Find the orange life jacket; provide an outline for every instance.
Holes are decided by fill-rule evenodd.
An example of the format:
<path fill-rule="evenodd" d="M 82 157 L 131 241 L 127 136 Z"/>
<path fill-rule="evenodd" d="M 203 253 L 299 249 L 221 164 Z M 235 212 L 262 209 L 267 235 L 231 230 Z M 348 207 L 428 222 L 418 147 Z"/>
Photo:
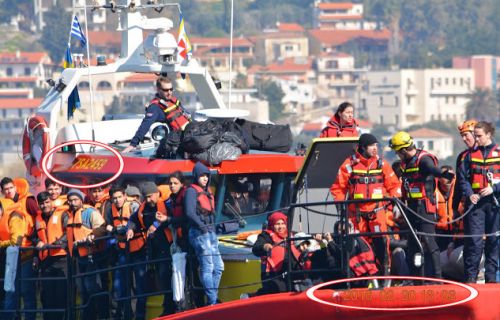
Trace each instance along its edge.
<path fill-rule="evenodd" d="M 155 104 L 159 106 L 163 111 L 165 115 L 165 121 L 169 127 L 174 131 L 184 130 L 185 126 L 190 122 L 189 118 L 186 115 L 179 101 L 176 97 L 172 96 L 169 100 L 165 100 L 157 97 L 150 101 L 150 104 Z"/>
<path fill-rule="evenodd" d="M 271 272 L 281 272 L 282 270 L 287 248 L 285 239 L 280 238 L 277 234 L 269 230 L 265 230 L 270 236 L 272 240 L 273 247 L 269 255 L 261 258 L 261 265 L 263 270 L 268 273 Z M 292 242 L 291 245 L 291 250 L 293 255 L 298 262 L 302 253 L 298 250 Z"/>
<path fill-rule="evenodd" d="M 22 207 L 20 203 L 15 203 L 13 202 L 3 208 L 4 212 L 0 220 L 0 240 L 3 241 L 10 240 L 10 235 L 9 222 L 10 218 L 14 215 L 18 216 L 23 220 L 25 228 L 23 238 L 21 243 L 21 247 L 28 247 L 32 246 L 32 242 L 29 238 L 33 231 L 33 221 L 31 215 L 26 212 Z"/>
<path fill-rule="evenodd" d="M 215 212 L 215 205 L 214 198 L 212 194 L 209 189 L 206 191 L 201 187 L 197 184 L 191 184 L 191 186 L 197 193 L 197 212 L 199 212 L 204 215 L 214 214 Z"/>
<path fill-rule="evenodd" d="M 408 200 L 425 200 L 426 210 L 428 214 L 436 214 L 436 204 L 435 193 L 437 185 L 437 178 L 434 177 L 433 181 L 428 181 L 422 174 L 419 169 L 420 160 L 425 156 L 429 156 L 433 161 L 435 166 L 439 165 L 436 157 L 424 150 L 417 150 L 417 154 L 408 162 L 402 161 L 401 166 L 403 173 L 403 197 Z M 426 189 L 430 183 L 433 183 L 433 191 L 428 193 Z"/>
<path fill-rule="evenodd" d="M 116 208 L 115 204 L 112 204 L 112 212 L 113 226 L 116 228 L 122 226 L 127 226 L 129 220 L 132 213 L 131 210 L 130 203 L 126 201 L 120 211 Z M 143 231 L 134 232 L 134 236 L 129 242 L 129 252 L 136 252 L 143 248 L 145 241 L 145 237 Z M 118 246 L 122 249 L 126 249 L 126 244 L 122 239 L 118 239 Z"/>
<path fill-rule="evenodd" d="M 474 192 L 478 192 L 482 189 L 492 185 L 500 181 L 500 147 L 496 144 L 485 158 L 479 148 L 477 148 L 469 153 L 470 161 L 470 178 L 471 186 Z M 492 181 L 489 181 L 487 176 L 488 172 L 492 174 Z"/>
<path fill-rule="evenodd" d="M 454 188 L 455 180 L 453 180 L 451 186 L 447 199 L 438 187 L 436 190 L 437 208 L 437 212 L 439 219 L 437 226 L 436 224 L 436 229 L 444 230 L 447 231 L 451 231 L 453 226 L 449 222 L 453 220 L 453 211 L 452 204 Z"/>
<path fill-rule="evenodd" d="M 141 225 L 142 229 L 146 229 L 144 222 L 143 212 L 145 207 L 146 202 L 143 202 L 140 207 L 138 213 L 138 218 Z M 166 207 L 163 201 L 158 200 L 157 204 L 157 211 L 166 216 L 168 216 Z M 166 238 L 170 244 L 171 242 L 172 244 L 173 238 L 172 233 L 170 229 L 171 228 L 165 227 L 163 230 Z"/>
<path fill-rule="evenodd" d="M 349 180 L 348 191 L 351 198 L 356 200 L 359 199 L 380 199 L 384 197 L 384 179 L 382 167 L 382 160 L 378 159 L 376 168 L 367 168 L 366 165 L 353 156 L 351 163 L 351 167 L 352 171 Z"/>
<path fill-rule="evenodd" d="M 47 224 L 43 217 L 43 213 L 39 212 L 36 218 L 36 225 L 37 235 L 40 240 L 45 244 L 50 245 L 61 238 L 64 234 L 64 230 L 62 218 L 64 213 L 67 212 L 68 207 L 59 207 L 61 208 L 56 208 L 52 214 L 49 218 Z M 42 261 L 48 257 L 46 256 L 63 256 L 67 254 L 64 248 L 59 248 L 57 249 L 43 250 L 39 252 L 39 256 Z"/>
<path fill-rule="evenodd" d="M 56 208 L 67 204 L 67 195 L 60 195 L 58 198 L 53 201 L 52 202 L 54 207 L 56 207 Z"/>
<path fill-rule="evenodd" d="M 184 197 L 186 189 L 185 187 L 182 187 L 176 196 L 174 201 L 172 201 L 172 198 L 170 198 L 171 202 L 170 201 L 172 208 L 172 216 L 178 218 L 180 218 L 184 216 L 183 205 Z M 178 227 L 177 229 L 176 227 L 176 234 L 178 238 L 182 238 L 183 234 L 182 231 L 182 227 Z"/>
<path fill-rule="evenodd" d="M 362 237 L 354 237 L 357 244 L 356 251 L 354 255 L 350 257 L 349 262 L 349 266 L 351 270 L 356 276 L 371 275 L 376 274 L 378 271 L 375 260 L 375 256 L 371 247 L 367 241 Z"/>
<path fill-rule="evenodd" d="M 85 205 L 80 209 L 74 213 L 73 217 L 69 216 L 67 227 L 67 232 L 68 248 L 71 256 L 73 253 L 73 248 L 74 242 L 83 240 L 87 238 L 92 233 L 92 229 L 88 228 L 82 224 L 82 213 L 85 209 L 92 208 L 91 206 Z M 90 250 L 95 244 L 90 245 L 78 245 L 78 252 L 80 257 L 84 257 L 88 256 Z"/>
<path fill-rule="evenodd" d="M 103 197 L 96 201 L 94 206 L 93 207 L 99 211 L 104 218 L 105 214 L 104 212 L 106 207 L 106 203 L 109 203 L 110 198 L 109 194 L 105 194 Z"/>

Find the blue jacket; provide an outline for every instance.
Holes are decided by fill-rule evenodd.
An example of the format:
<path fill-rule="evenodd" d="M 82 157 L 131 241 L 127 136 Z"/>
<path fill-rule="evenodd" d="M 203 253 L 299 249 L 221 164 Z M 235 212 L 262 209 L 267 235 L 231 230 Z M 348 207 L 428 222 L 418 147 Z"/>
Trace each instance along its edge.
<path fill-rule="evenodd" d="M 470 180 L 470 175 L 469 170 L 470 172 L 471 162 L 470 153 L 475 151 L 479 149 L 482 153 L 485 158 L 491 151 L 491 150 L 497 146 L 495 142 L 493 142 L 489 145 L 485 146 L 477 146 L 473 149 L 470 149 L 469 153 L 465 157 L 458 169 L 457 176 L 460 192 L 468 199 L 474 192 L 471 185 Z M 496 183 L 493 187 L 493 193 L 500 193 L 500 183 Z"/>
<path fill-rule="evenodd" d="M 186 191 L 184 199 L 184 206 L 185 214 L 188 220 L 189 228 L 196 228 L 200 230 L 204 233 L 209 232 L 213 232 L 216 230 L 214 225 L 215 219 L 214 215 L 204 215 L 197 211 L 197 192 L 194 188 L 190 187 Z M 194 167 L 192 172 L 193 178 L 193 183 L 197 183 L 199 177 L 204 174 L 208 174 L 209 178 L 209 181 L 205 190 L 207 190 L 210 183 L 210 171 L 205 165 L 200 162 L 197 162 Z"/>
<path fill-rule="evenodd" d="M 137 130 L 133 138 L 132 139 L 130 144 L 135 147 L 144 139 L 144 137 L 150 128 L 152 124 L 158 122 L 162 123 L 166 123 L 166 119 L 165 114 L 162 108 L 157 104 L 151 104 L 146 108 L 145 117 Z M 165 98 L 156 94 L 154 98 Z M 184 109 L 182 110 L 186 113 Z"/>

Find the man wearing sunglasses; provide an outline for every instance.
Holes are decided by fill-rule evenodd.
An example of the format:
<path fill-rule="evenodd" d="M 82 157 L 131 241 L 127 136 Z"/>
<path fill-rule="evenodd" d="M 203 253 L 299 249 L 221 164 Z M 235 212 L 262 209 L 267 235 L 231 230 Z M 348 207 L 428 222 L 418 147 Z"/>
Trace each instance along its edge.
<path fill-rule="evenodd" d="M 173 84 L 171 79 L 162 75 L 157 79 L 156 84 L 157 92 L 154 98 L 151 100 L 149 105 L 146 109 L 145 117 L 131 141 L 130 145 L 123 150 L 122 153 L 126 153 L 137 147 L 137 146 L 144 137 L 153 123 L 158 122 L 166 123 L 172 131 L 182 131 L 190 121 L 190 116 L 184 109 L 181 104 L 180 100 L 173 95 Z"/>

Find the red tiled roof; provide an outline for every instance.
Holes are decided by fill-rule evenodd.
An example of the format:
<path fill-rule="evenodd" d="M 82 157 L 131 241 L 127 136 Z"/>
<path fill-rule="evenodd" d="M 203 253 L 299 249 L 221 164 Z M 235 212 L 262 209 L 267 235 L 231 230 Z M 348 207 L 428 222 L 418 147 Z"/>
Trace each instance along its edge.
<path fill-rule="evenodd" d="M 319 122 L 314 122 L 310 123 L 305 123 L 302 129 L 302 131 L 305 131 L 318 132 L 322 130 L 324 126 L 324 124 Z"/>
<path fill-rule="evenodd" d="M 347 2 L 343 2 L 341 3 L 320 3 L 318 4 L 318 8 L 322 10 L 348 10 L 353 8 L 353 3 Z"/>
<path fill-rule="evenodd" d="M 43 99 L 41 98 L 35 98 L 31 99 L 0 99 L 0 109 L 6 109 L 35 108 L 39 106 Z"/>
<path fill-rule="evenodd" d="M 44 52 L 20 52 L 18 57 L 16 52 L 0 52 L 0 64 L 36 64 L 40 63 L 43 58 L 49 56 Z M 47 62 L 50 63 L 50 58 Z"/>
<path fill-rule="evenodd" d="M 230 45 L 230 39 L 228 38 L 190 38 L 190 41 L 192 45 L 217 47 L 229 47 Z M 252 42 L 250 42 L 247 38 L 241 37 L 236 37 L 238 38 L 233 38 L 233 47 L 246 46 L 253 46 Z"/>
<path fill-rule="evenodd" d="M 282 32 L 303 32 L 306 30 L 301 25 L 294 23 L 279 23 L 278 26 L 278 30 Z"/>
<path fill-rule="evenodd" d="M 124 83 L 137 82 L 154 82 L 158 78 L 156 75 L 148 73 L 137 73 L 127 77 L 123 80 Z"/>
<path fill-rule="evenodd" d="M 449 138 L 452 136 L 448 134 L 447 133 L 431 129 L 425 128 L 421 128 L 410 132 L 407 132 L 414 138 Z"/>
<path fill-rule="evenodd" d="M 89 31 L 88 34 L 88 39 L 89 37 L 91 44 L 89 45 L 94 46 L 101 46 L 105 47 L 116 46 L 121 46 L 121 32 L 115 31 Z"/>
<path fill-rule="evenodd" d="M 364 128 L 366 129 L 371 128 L 373 127 L 373 123 L 367 120 L 360 119 L 356 119 L 357 122 L 359 127 Z"/>
<path fill-rule="evenodd" d="M 21 76 L 23 77 L 0 77 L 0 82 L 35 82 L 37 81 L 37 77 L 25 76 Z"/>
<path fill-rule="evenodd" d="M 311 37 L 315 38 L 321 43 L 331 45 L 340 45 L 349 41 L 356 38 L 366 38 L 378 40 L 390 40 L 390 32 L 388 29 L 376 30 L 330 30 L 312 29 L 308 31 Z"/>
<path fill-rule="evenodd" d="M 266 66 L 255 65 L 248 69 L 247 73 L 303 73 L 312 70 L 312 59 L 307 59 L 305 63 L 297 63 L 296 58 L 286 58 L 280 63 L 276 63 L 270 64 Z"/>

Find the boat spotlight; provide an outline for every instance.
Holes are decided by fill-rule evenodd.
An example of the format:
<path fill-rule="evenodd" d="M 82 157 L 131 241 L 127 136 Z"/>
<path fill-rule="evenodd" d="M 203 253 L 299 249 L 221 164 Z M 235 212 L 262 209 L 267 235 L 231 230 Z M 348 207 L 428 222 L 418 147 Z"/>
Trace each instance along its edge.
<path fill-rule="evenodd" d="M 165 124 L 161 123 L 157 123 L 152 126 L 151 134 L 151 138 L 155 141 L 160 141 L 165 137 L 166 137 L 169 131 L 169 129 Z"/>
<path fill-rule="evenodd" d="M 177 48 L 177 42 L 172 34 L 167 32 L 167 30 L 162 28 L 157 30 L 153 33 L 148 35 L 148 36 L 144 42 L 144 55 L 148 61 L 156 62 L 163 65 L 168 65 L 176 63 Z"/>
<path fill-rule="evenodd" d="M 414 266 L 418 268 L 420 268 L 423 264 L 423 257 L 421 253 L 417 252 L 414 256 Z"/>

